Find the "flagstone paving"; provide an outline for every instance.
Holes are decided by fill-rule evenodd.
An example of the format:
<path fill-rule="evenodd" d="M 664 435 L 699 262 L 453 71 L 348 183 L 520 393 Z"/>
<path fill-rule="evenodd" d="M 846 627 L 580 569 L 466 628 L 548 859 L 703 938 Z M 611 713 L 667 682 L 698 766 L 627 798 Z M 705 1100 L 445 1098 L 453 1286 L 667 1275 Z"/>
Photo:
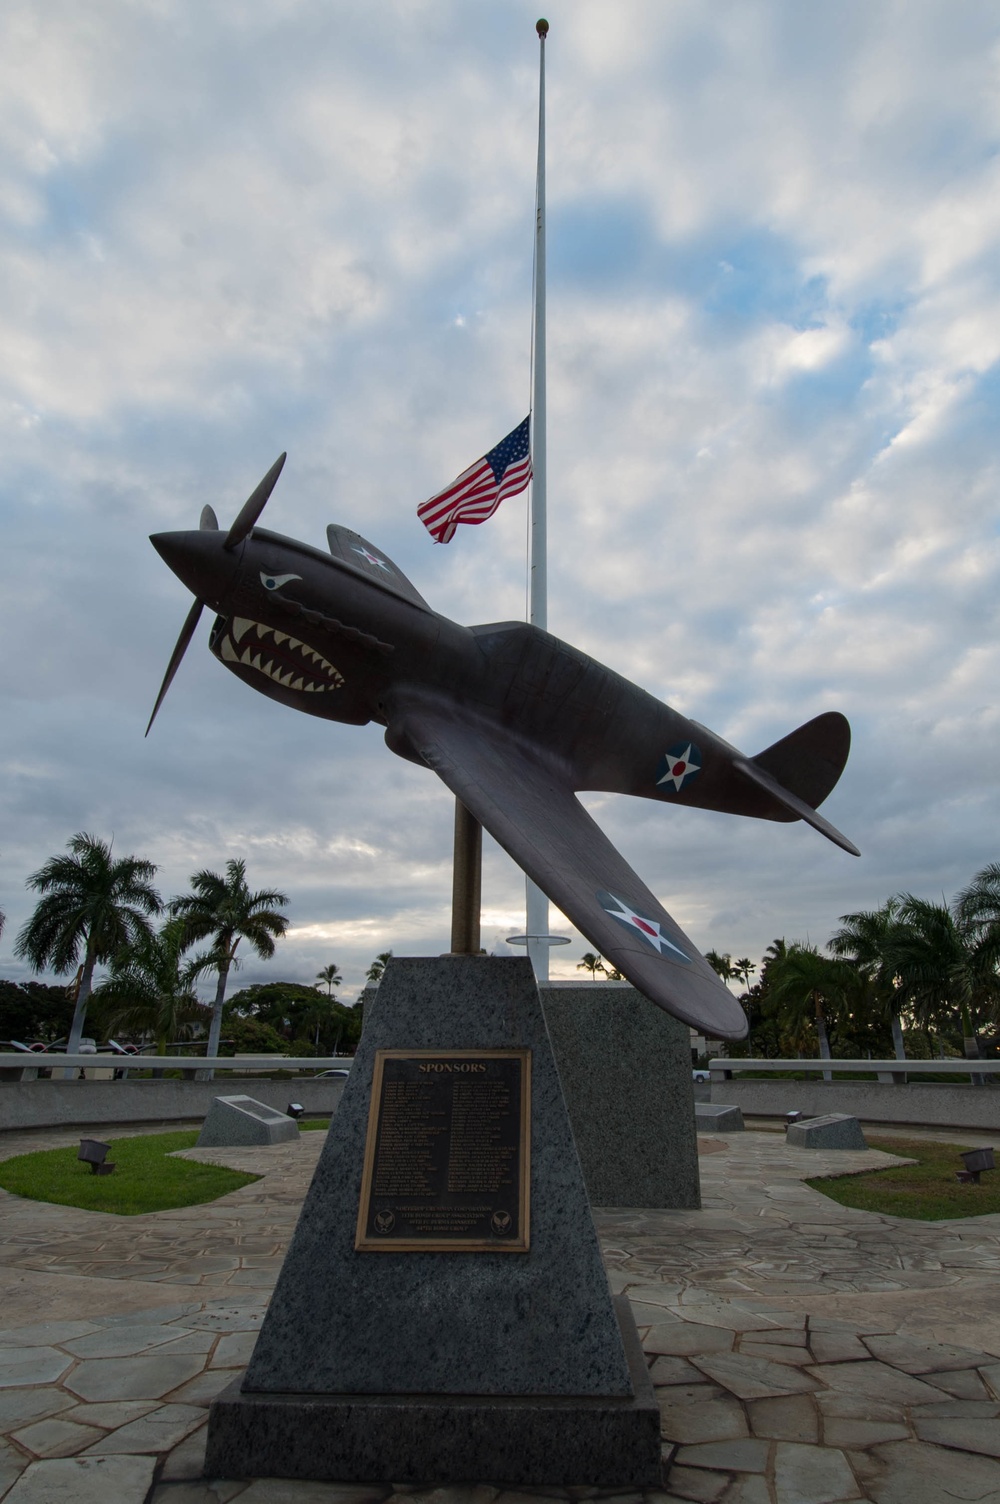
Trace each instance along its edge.
<path fill-rule="evenodd" d="M 131 1219 L 0 1197 L 0 1500 L 14 1504 L 377 1504 L 527 1504 L 530 1500 L 599 1498 L 630 1504 L 938 1504 L 955 1499 L 1000 1504 L 1000 1304 L 995 1299 L 1000 1256 L 1000 1216 L 918 1224 L 840 1207 L 803 1183 L 805 1178 L 891 1162 L 878 1150 L 832 1153 L 787 1149 L 780 1133 L 749 1132 L 701 1141 L 703 1208 L 684 1212 L 599 1211 L 597 1217 L 611 1284 L 630 1295 L 661 1409 L 665 1468 L 662 1490 L 504 1489 L 485 1483 L 446 1488 L 201 1478 L 207 1408 L 216 1392 L 245 1366 L 324 1136 L 311 1132 L 294 1144 L 242 1150 L 188 1151 L 264 1177 L 210 1205 Z M 76 1141 L 76 1134 L 3 1135 L 0 1156 Z"/>

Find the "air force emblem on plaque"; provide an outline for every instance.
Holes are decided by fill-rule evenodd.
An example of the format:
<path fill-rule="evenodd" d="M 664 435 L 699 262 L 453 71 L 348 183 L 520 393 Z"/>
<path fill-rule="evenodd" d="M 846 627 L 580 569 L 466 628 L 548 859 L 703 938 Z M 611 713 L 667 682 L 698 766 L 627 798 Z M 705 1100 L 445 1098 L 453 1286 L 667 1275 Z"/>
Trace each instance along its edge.
<path fill-rule="evenodd" d="M 598 901 L 607 913 L 625 927 L 636 934 L 659 954 L 669 959 L 690 964 L 690 957 L 678 946 L 671 941 L 663 931 L 660 921 L 636 910 L 625 901 L 606 891 L 598 891 L 596 895 Z"/>
<path fill-rule="evenodd" d="M 658 767 L 656 777 L 656 786 L 668 793 L 681 791 L 699 772 L 702 764 L 702 758 L 699 749 L 692 743 L 681 743 L 667 750 Z"/>

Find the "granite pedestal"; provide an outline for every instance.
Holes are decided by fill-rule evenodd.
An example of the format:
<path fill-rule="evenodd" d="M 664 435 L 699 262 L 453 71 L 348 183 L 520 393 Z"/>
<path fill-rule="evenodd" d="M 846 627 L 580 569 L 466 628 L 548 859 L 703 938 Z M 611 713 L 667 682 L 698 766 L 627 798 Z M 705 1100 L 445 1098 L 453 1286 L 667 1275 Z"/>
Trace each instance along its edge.
<path fill-rule="evenodd" d="M 858 1119 L 845 1114 L 830 1114 L 790 1124 L 786 1131 L 786 1143 L 791 1146 L 827 1150 L 862 1150 L 868 1147 Z"/>
<path fill-rule="evenodd" d="M 530 963 L 524 958 L 449 957 L 391 961 L 366 1018 L 363 1038 L 247 1371 L 212 1404 L 205 1475 L 444 1483 L 488 1477 L 499 1483 L 658 1487 L 661 1478 L 659 1415 L 627 1302 L 613 1305 Z M 354 1245 L 376 1049 L 449 1050 L 526 1049 L 531 1050 L 531 1248 L 526 1252 L 358 1252 Z"/>
<path fill-rule="evenodd" d="M 600 1207 L 699 1209 L 700 1203 L 689 1028 L 654 1005 L 627 982 L 579 982 L 542 983 L 539 991 L 591 1204 Z"/>
<path fill-rule="evenodd" d="M 285 1113 L 279 1111 L 246 1095 L 233 1095 L 214 1099 L 204 1122 L 196 1144 L 197 1148 L 269 1145 L 284 1142 L 297 1138 L 299 1134 L 297 1123 Z"/>

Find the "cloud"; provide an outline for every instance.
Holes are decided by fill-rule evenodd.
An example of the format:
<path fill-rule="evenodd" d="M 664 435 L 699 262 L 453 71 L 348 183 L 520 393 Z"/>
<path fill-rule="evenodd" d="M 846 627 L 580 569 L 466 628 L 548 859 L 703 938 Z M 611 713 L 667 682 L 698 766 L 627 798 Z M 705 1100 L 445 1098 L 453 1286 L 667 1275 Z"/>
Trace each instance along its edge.
<path fill-rule="evenodd" d="M 310 975 L 334 958 L 355 990 L 375 952 L 447 948 L 452 803 L 436 778 L 388 754 L 377 729 L 325 726 L 252 696 L 205 653 L 202 627 L 148 742 L 141 733 L 188 599 L 145 541 L 151 531 L 192 525 L 206 501 L 229 520 L 282 448 L 291 456 L 264 519 L 270 527 L 321 546 L 326 522 L 340 520 L 383 546 L 436 608 L 464 622 L 524 618 L 524 500 L 434 549 L 414 508 L 508 431 L 527 411 L 535 104 L 534 13 L 526 7 L 390 0 L 378 12 L 277 0 L 197 10 L 166 0 L 92 8 L 12 0 L 0 22 L 0 410 L 4 584 L 0 597 L 0 906 L 8 914 L 0 968 L 20 974 L 10 946 L 32 903 L 24 879 L 81 828 L 157 860 L 164 893 L 182 891 L 192 871 L 245 854 L 252 882 L 289 891 L 293 930 L 269 967 L 248 960 L 240 980 Z M 998 385 L 1000 320 L 995 7 L 924 0 L 806 9 L 790 0 L 554 3 L 549 44 L 549 350 L 550 624 L 555 632 L 753 752 L 820 710 L 841 707 L 854 722 L 855 750 L 828 812 L 864 849 L 856 863 L 807 830 L 595 796 L 595 816 L 699 944 L 757 956 L 775 935 L 823 941 L 841 915 L 901 889 L 950 894 L 997 853 Z M 521 927 L 522 877 L 487 841 L 483 911 L 488 943 Z M 578 938 L 555 963 L 568 976 L 585 944 Z"/>

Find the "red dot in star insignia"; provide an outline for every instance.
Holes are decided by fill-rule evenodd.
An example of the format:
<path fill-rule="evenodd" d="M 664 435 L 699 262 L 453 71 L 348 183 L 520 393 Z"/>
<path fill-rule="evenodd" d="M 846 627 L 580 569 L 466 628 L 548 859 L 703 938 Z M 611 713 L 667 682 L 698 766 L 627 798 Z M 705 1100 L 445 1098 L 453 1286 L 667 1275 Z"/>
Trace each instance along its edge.
<path fill-rule="evenodd" d="M 679 776 L 685 773 L 687 766 L 686 762 L 679 761 L 673 765 L 672 772 L 673 776 Z"/>
<path fill-rule="evenodd" d="M 645 933 L 655 938 L 657 933 L 654 928 L 642 920 L 637 917 L 632 922 Z"/>

